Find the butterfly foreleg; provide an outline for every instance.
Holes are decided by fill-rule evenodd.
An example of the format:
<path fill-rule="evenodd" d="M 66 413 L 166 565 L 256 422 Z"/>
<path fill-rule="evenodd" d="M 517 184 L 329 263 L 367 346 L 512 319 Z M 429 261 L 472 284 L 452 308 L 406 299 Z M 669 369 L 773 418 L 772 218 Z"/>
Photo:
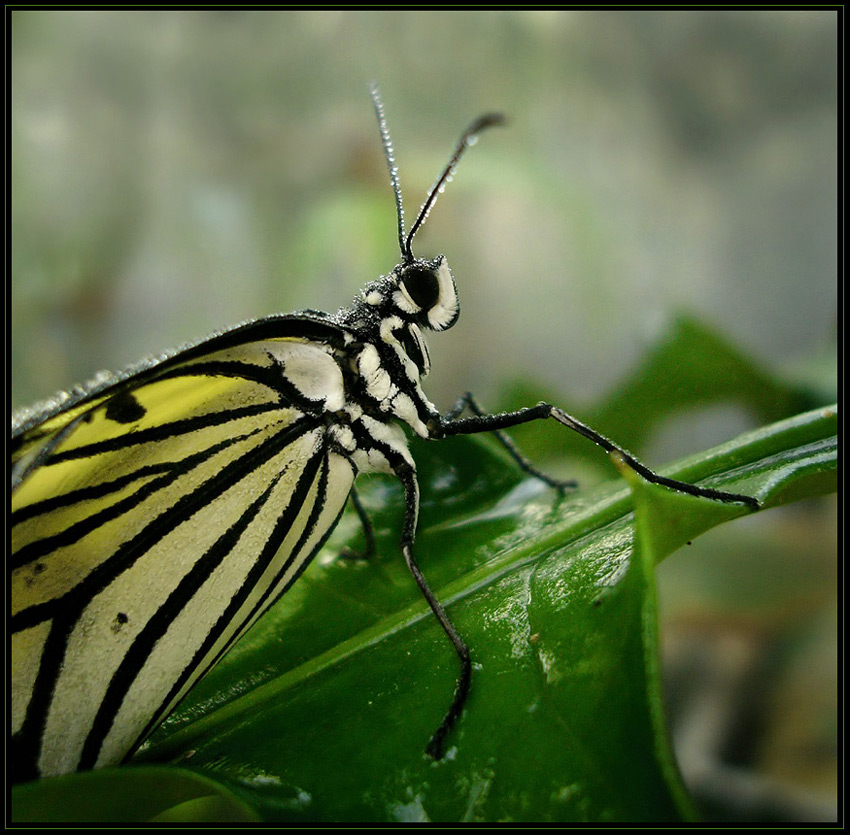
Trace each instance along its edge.
<path fill-rule="evenodd" d="M 455 432 L 446 432 L 446 434 L 465 434 L 482 431 L 491 431 L 522 471 L 556 489 L 561 492 L 570 492 L 578 487 L 576 480 L 564 480 L 556 479 L 537 468 L 521 451 L 508 434 L 498 428 L 488 429 L 486 422 L 493 418 L 498 418 L 503 415 L 489 415 L 483 411 L 471 393 L 467 392 L 459 398 L 455 405 L 442 416 L 442 425 L 445 429 L 447 424 L 455 425 L 461 422 L 460 415 L 467 409 L 473 414 L 472 421 L 476 418 L 486 421 L 480 429 L 468 429 Z M 505 414 L 523 415 L 514 425 L 544 418 L 551 416 L 544 410 L 539 415 L 535 409 Z M 478 424 L 467 424 L 465 426 L 474 426 Z M 530 415 L 524 414 L 531 411 Z"/>
<path fill-rule="evenodd" d="M 470 394 L 466 394 L 441 419 L 439 428 L 435 432 L 436 437 L 492 431 L 524 471 L 560 489 L 569 489 L 575 485 L 571 482 L 559 482 L 542 473 L 530 464 L 504 432 L 508 428 L 537 420 L 551 418 L 587 438 L 610 453 L 615 453 L 632 469 L 649 482 L 661 485 L 692 495 L 719 501 L 741 503 L 755 509 L 759 507 L 758 501 L 753 497 L 713 489 L 700 487 L 660 475 L 642 463 L 626 450 L 557 407 L 547 403 L 540 403 L 535 406 L 497 414 L 486 414 L 478 406 Z M 466 407 L 474 414 L 466 418 L 458 417 Z"/>

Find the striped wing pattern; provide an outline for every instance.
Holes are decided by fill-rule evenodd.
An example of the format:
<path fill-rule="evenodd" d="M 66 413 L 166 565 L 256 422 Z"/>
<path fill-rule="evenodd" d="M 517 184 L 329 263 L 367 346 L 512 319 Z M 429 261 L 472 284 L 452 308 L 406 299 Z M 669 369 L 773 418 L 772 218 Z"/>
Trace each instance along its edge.
<path fill-rule="evenodd" d="M 323 416 L 343 395 L 342 373 L 330 347 L 312 339 L 280 338 L 176 357 L 127 387 L 116 386 L 36 427 L 22 438 L 16 461 L 37 460 L 13 493 L 12 568 L 13 760 L 25 779 L 118 762 L 165 716 L 188 689 L 295 580 L 333 528 L 345 504 L 355 473 L 355 467 L 333 442 Z"/>
<path fill-rule="evenodd" d="M 393 149 L 377 90 L 371 91 L 396 201 L 401 261 L 388 275 L 366 285 L 350 306 L 332 315 L 310 310 L 248 322 L 129 369 L 117 376 L 107 375 L 12 417 L 12 714 L 14 782 L 115 763 L 123 760 L 229 646 L 294 582 L 335 526 L 358 472 L 391 472 L 401 481 L 406 499 L 400 547 L 411 573 L 461 660 L 461 672 L 450 708 L 426 750 L 439 760 L 444 738 L 462 711 L 472 670 L 468 650 L 419 570 L 412 550 L 418 518 L 419 487 L 403 424 L 422 438 L 503 428 L 505 415 L 464 422 L 442 417 L 420 387 L 431 366 L 422 330 L 442 331 L 454 325 L 460 312 L 454 280 L 444 255 L 431 260 L 415 258 L 410 244 L 464 153 L 481 131 L 504 120 L 494 113 L 479 118 L 464 132 L 407 234 Z"/>

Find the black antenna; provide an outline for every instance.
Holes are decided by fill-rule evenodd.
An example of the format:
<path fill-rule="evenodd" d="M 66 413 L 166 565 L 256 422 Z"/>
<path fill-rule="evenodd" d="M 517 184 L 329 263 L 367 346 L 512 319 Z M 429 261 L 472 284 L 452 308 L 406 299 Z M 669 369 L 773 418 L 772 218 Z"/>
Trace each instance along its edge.
<path fill-rule="evenodd" d="M 404 242 L 402 252 L 403 257 L 409 260 L 413 258 L 411 247 L 413 237 L 424 222 L 446 184 L 451 181 L 455 169 L 461 157 L 468 147 L 475 144 L 480 133 L 487 128 L 504 124 L 506 120 L 502 114 L 496 113 L 489 113 L 479 117 L 468 127 L 461 137 L 449 162 L 429 192 Z"/>
<path fill-rule="evenodd" d="M 399 246 L 403 260 L 408 260 L 409 252 L 409 246 L 406 247 L 404 224 L 404 212 L 400 185 L 393 147 L 384 113 L 383 106 L 376 82 L 370 86 L 370 93 L 375 111 L 378 119 L 381 136 L 397 208 Z"/>
<path fill-rule="evenodd" d="M 396 200 L 400 251 L 403 261 L 408 262 L 413 260 L 411 245 L 414 236 L 424 222 L 438 197 L 452 177 L 457 164 L 467 148 L 474 144 L 482 131 L 490 127 L 504 124 L 506 120 L 502 114 L 495 113 L 485 114 L 474 121 L 466 130 L 461 137 L 448 164 L 428 193 L 416 219 L 406 237 L 404 230 L 404 214 L 401 190 L 394 151 L 377 85 L 373 83 L 370 88 L 370 93 L 377 116 L 392 186 Z"/>

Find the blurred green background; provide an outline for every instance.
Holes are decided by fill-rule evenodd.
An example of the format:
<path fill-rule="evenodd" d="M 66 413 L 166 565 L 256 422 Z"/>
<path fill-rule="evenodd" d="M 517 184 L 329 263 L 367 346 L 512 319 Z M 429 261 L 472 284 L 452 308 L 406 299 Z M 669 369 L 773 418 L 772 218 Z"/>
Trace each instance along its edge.
<path fill-rule="evenodd" d="M 773 376 L 834 397 L 837 269 L 837 13 L 828 11 L 512 11 L 468 12 L 432 11 L 13 11 L 11 15 L 11 162 L 12 166 L 11 375 L 13 406 L 21 406 L 80 381 L 249 318 L 310 307 L 334 311 L 398 261 L 394 207 L 367 85 L 380 84 L 396 149 L 409 220 L 446 160 L 463 126 L 483 111 L 502 110 L 510 126 L 486 134 L 464 162 L 415 242 L 417 255 L 447 254 L 457 282 L 463 310 L 457 327 L 430 340 L 434 371 L 426 391 L 441 409 L 469 388 L 492 410 L 502 406 L 516 381 L 575 410 L 600 402 L 635 369 L 681 311 L 723 334 Z M 817 702 L 814 734 L 788 743 L 803 764 L 764 768 L 819 792 L 834 785 L 834 574 L 834 509 L 770 517 L 767 538 L 758 518 L 661 566 L 661 578 L 680 605 L 669 613 L 688 632 L 695 623 L 720 656 L 698 668 L 695 679 L 710 679 L 730 656 L 718 639 L 718 607 L 770 654 L 800 620 L 813 640 L 793 639 L 789 680 L 803 691 L 780 696 L 781 728 L 801 728 L 799 704 Z M 654 465 L 719 442 L 754 424 L 741 407 L 717 405 L 673 420 L 654 436 L 645 457 Z M 785 578 L 776 600 L 798 593 L 769 634 L 746 593 L 737 605 L 712 599 L 718 587 L 753 590 L 767 577 Z M 800 595 L 819 613 L 800 617 Z M 732 760 L 751 764 L 756 757 L 739 751 Z M 805 665 L 823 653 L 817 676 Z M 680 577 L 675 566 L 698 566 Z"/>
<path fill-rule="evenodd" d="M 334 310 L 398 260 L 392 199 L 366 85 L 374 79 L 381 85 L 410 216 L 418 207 L 463 127 L 477 114 L 494 108 L 510 115 L 510 127 L 486 135 L 464 163 L 417 241 L 418 254 L 447 254 L 461 293 L 462 317 L 455 330 L 432 340 L 434 369 L 428 392 L 441 408 L 470 388 L 493 408 L 505 380 L 540 381 L 580 402 L 597 400 L 632 368 L 678 310 L 696 314 L 772 369 L 791 368 L 831 343 L 836 316 L 836 14 L 828 12 L 666 12 L 16 11 L 12 18 L 12 376 L 14 405 L 22 405 L 86 378 L 248 318 L 309 307 Z M 729 427 L 670 451 L 664 458 L 729 437 Z"/>

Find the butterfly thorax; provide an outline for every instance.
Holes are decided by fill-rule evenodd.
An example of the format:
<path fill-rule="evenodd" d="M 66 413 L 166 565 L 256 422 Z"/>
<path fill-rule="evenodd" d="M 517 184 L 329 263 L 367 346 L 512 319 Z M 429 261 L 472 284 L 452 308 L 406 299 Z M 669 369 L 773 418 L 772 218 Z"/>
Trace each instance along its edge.
<path fill-rule="evenodd" d="M 336 317 L 341 325 L 356 336 L 359 346 L 349 356 L 352 375 L 349 379 L 350 394 L 365 413 L 381 421 L 397 419 L 407 424 L 422 437 L 429 437 L 429 425 L 439 416 L 436 408 L 425 395 L 420 382 L 430 371 L 430 360 L 423 329 L 439 331 L 452 326 L 458 318 L 459 309 L 455 284 L 444 256 L 429 261 L 420 259 L 398 265 L 389 275 L 367 285 L 349 308 L 339 312 Z"/>

